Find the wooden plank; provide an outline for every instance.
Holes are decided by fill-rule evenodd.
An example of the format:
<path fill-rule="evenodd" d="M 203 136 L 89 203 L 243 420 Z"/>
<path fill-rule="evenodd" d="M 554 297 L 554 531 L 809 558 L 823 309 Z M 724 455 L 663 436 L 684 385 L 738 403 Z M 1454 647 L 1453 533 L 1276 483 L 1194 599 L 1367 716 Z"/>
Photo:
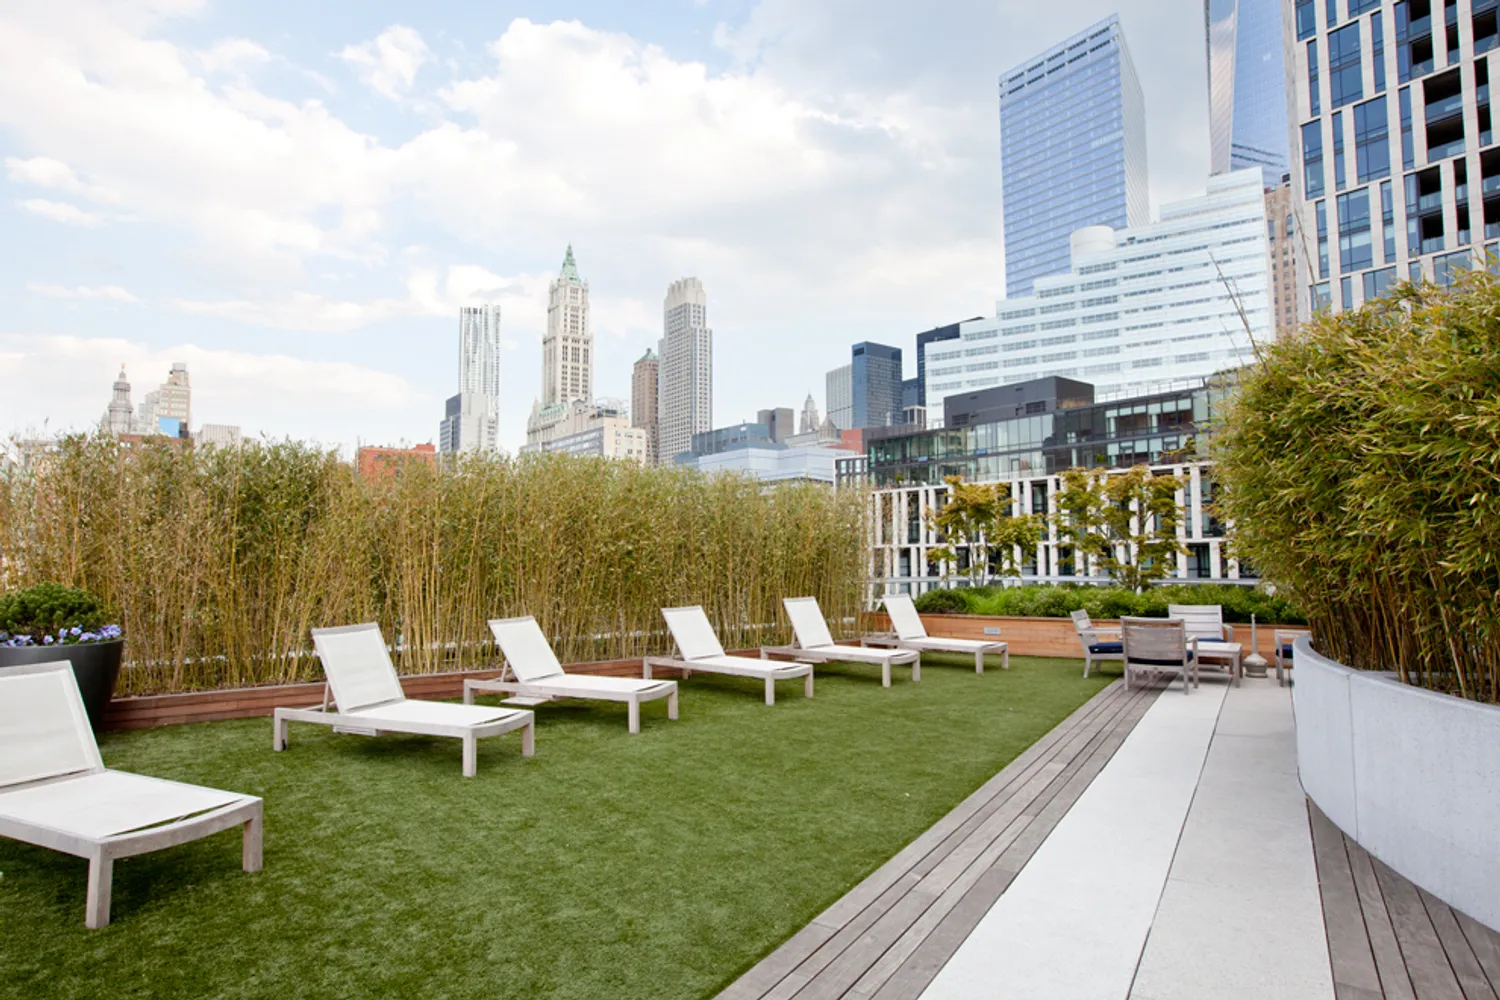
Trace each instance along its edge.
<path fill-rule="evenodd" d="M 1500 994 L 1500 934 L 1461 912 L 1454 910 L 1454 916 L 1472 949 L 1492 988 Z"/>
<path fill-rule="evenodd" d="M 1372 954 L 1383 993 L 1392 1000 L 1413 1000 L 1415 993 L 1379 883 L 1367 852 L 1355 842 L 1340 833 L 1356 889 L 1368 946 Z"/>
<path fill-rule="evenodd" d="M 1342 833 L 1317 806 L 1309 801 L 1308 805 L 1313 847 L 1332 973 L 1335 989 L 1366 991 L 1382 997 L 1381 981 L 1362 909 L 1360 896 Z"/>
<path fill-rule="evenodd" d="M 718 994 L 718 1000 L 759 1000 L 768 996 L 785 980 L 792 976 L 795 968 L 834 934 L 836 928 L 822 924 L 815 920 L 804 927 L 728 987 Z M 795 982 L 799 985 L 806 982 L 806 976 L 795 976 Z"/>
<path fill-rule="evenodd" d="M 1456 921 L 1452 909 L 1440 900 L 1416 886 L 1419 898 L 1422 902 L 1466 1000 L 1497 1000 L 1496 995 L 1465 936 Z"/>
<path fill-rule="evenodd" d="M 1370 861 L 1376 875 L 1416 999 L 1421 1000 L 1464 1000 L 1463 993 L 1431 921 L 1415 887 L 1377 859 L 1371 856 Z"/>

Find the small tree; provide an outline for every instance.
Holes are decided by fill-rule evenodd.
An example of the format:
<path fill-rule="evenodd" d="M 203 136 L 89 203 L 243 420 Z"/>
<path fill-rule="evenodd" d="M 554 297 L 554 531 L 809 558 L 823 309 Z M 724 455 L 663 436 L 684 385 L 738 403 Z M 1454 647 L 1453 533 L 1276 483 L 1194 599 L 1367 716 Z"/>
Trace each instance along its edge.
<path fill-rule="evenodd" d="M 1070 469 L 1062 474 L 1063 487 L 1057 496 L 1055 521 L 1061 538 L 1075 556 L 1096 557 L 1103 569 L 1125 586 L 1137 592 L 1170 574 L 1172 557 L 1184 550 L 1176 535 L 1182 517 L 1176 494 L 1183 484 L 1179 477 L 1153 474 L 1146 466 L 1138 466 L 1112 477 L 1101 470 Z"/>
<path fill-rule="evenodd" d="M 1015 547 L 1036 546 L 1042 534 L 1040 519 L 1027 515 L 1011 516 L 1010 485 L 1002 483 L 984 484 L 964 483 L 960 476 L 949 476 L 944 478 L 949 488 L 948 501 L 938 510 L 928 512 L 927 519 L 929 527 L 939 533 L 945 544 L 931 550 L 929 556 L 941 564 L 961 563 L 960 552 L 967 553 L 967 571 L 971 586 L 983 584 L 991 560 L 995 562 L 1001 575 L 1017 575 Z"/>

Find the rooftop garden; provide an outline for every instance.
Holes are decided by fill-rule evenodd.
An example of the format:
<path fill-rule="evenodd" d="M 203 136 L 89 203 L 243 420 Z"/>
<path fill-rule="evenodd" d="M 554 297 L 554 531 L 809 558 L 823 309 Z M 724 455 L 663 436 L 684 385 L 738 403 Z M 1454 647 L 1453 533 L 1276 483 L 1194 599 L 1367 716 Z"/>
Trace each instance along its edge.
<path fill-rule="evenodd" d="M 975 675 L 971 658 L 933 655 L 920 682 L 882 690 L 871 667 L 819 666 L 815 699 L 787 698 L 768 710 L 756 681 L 700 675 L 683 684 L 680 721 L 668 721 L 659 701 L 646 709 L 641 736 L 625 735 L 622 704 L 570 703 L 540 708 L 536 757 L 523 759 L 516 739 L 482 740 L 477 778 L 459 777 L 453 741 L 396 735 L 370 740 L 306 726 L 285 753 L 271 753 L 269 719 L 177 726 L 100 737 L 106 765 L 256 795 L 265 799 L 265 868 L 253 876 L 239 872 L 239 838 L 232 832 L 121 862 L 115 868 L 113 922 L 101 931 L 83 928 L 84 860 L 0 839 L 0 923 L 4 936 L 0 997 L 218 998 L 354 996 L 624 998 L 709 998 L 878 866 L 1116 676 L 1082 678 L 1076 661 L 1013 657 L 1011 670 Z"/>

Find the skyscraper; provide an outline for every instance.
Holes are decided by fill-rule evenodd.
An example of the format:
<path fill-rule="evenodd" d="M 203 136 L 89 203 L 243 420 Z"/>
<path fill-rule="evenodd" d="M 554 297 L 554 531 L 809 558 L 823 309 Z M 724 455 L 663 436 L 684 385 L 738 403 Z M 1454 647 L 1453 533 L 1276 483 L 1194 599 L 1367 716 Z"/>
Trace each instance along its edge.
<path fill-rule="evenodd" d="M 167 380 L 155 390 L 146 393 L 137 410 L 134 433 L 146 435 L 161 434 L 173 437 L 187 437 L 189 433 L 191 412 L 191 388 L 186 364 L 182 362 L 173 362 Z"/>
<path fill-rule="evenodd" d="M 1288 163 L 1287 106 L 1281 0 L 1204 0 L 1210 109 L 1211 170 L 1214 175 L 1252 167 L 1262 169 L 1267 189 L 1278 186 Z"/>
<path fill-rule="evenodd" d="M 927 351 L 929 345 L 958 339 L 960 335 L 960 323 L 954 323 L 918 333 L 916 338 L 917 364 L 916 387 L 917 397 L 914 403 L 910 404 L 925 407 L 927 403 L 925 392 L 925 380 L 928 356 Z M 971 317 L 970 321 L 984 317 Z M 903 400 L 904 407 L 907 402 Z"/>
<path fill-rule="evenodd" d="M 896 425 L 902 423 L 902 351 L 898 348 L 867 342 L 853 345 L 851 356 L 851 397 L 852 417 L 850 429 Z"/>
<path fill-rule="evenodd" d="M 679 454 L 691 450 L 692 435 L 712 428 L 712 334 L 706 323 L 706 296 L 702 283 L 694 276 L 671 282 L 664 303 L 664 334 L 659 346 L 660 365 L 658 395 L 659 457 L 662 462 L 670 462 Z"/>
<path fill-rule="evenodd" d="M 459 388 L 463 411 L 477 423 L 462 436 L 478 450 L 493 451 L 498 449 L 498 419 L 500 404 L 500 334 L 501 312 L 499 305 L 474 306 L 460 309 L 460 369 Z"/>
<path fill-rule="evenodd" d="M 1030 296 L 1035 278 L 1065 271 L 1069 268 L 1069 240 L 1071 232 L 1090 225 L 1106 225 L 1117 229 L 1149 223 L 1144 100 L 1117 15 L 1113 15 L 1002 75 L 999 88 L 1007 298 Z"/>
<path fill-rule="evenodd" d="M 816 433 L 820 425 L 820 419 L 818 409 L 810 392 L 804 404 L 799 425 L 799 434 Z"/>
<path fill-rule="evenodd" d="M 658 407 L 659 379 L 659 359 L 656 353 L 648 349 L 642 357 L 635 362 L 632 373 L 631 426 L 643 430 L 646 436 L 646 465 L 656 465 L 659 460 L 658 436 L 659 432 Z"/>
<path fill-rule="evenodd" d="M 549 286 L 548 325 L 543 341 L 543 384 L 542 403 L 544 407 L 576 401 L 592 402 L 594 390 L 593 365 L 594 342 L 589 319 L 589 284 L 579 277 L 571 245 L 568 245 L 559 277 Z"/>
<path fill-rule="evenodd" d="M 1298 218 L 1299 268 L 1302 304 L 1311 308 L 1351 309 L 1382 294 L 1398 281 L 1425 279 L 1447 286 L 1455 270 L 1483 264 L 1484 254 L 1500 251 L 1500 222 L 1500 150 L 1495 149 L 1489 69 L 1499 34 L 1493 8 L 1412 0 L 1393 5 L 1315 3 L 1311 0 L 1292 0 L 1289 6 L 1288 113 L 1297 132 L 1292 149 L 1293 206 Z"/>
<path fill-rule="evenodd" d="M 826 373 L 826 419 L 832 421 L 835 427 L 844 430 L 853 428 L 853 407 L 852 366 L 847 364 Z"/>

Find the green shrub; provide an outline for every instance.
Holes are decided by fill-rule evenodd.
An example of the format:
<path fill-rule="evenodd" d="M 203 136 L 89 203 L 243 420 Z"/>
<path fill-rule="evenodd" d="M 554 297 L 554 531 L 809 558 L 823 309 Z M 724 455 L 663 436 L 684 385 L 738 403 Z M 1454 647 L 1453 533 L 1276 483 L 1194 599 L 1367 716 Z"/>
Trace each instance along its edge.
<path fill-rule="evenodd" d="M 107 625 L 108 613 L 103 603 L 97 596 L 84 590 L 48 582 L 0 596 L 0 645 L 16 646 L 61 643 L 72 644 L 118 638 L 118 629 Z M 100 633 L 108 628 L 110 635 Z"/>
<path fill-rule="evenodd" d="M 1225 488 L 1220 508 L 1235 525 L 1235 547 L 1306 613 L 1319 649 L 1354 668 L 1398 671 L 1404 680 L 1476 699 L 1500 703 L 1500 354 L 1500 280 L 1483 270 L 1461 272 L 1453 290 L 1406 285 L 1360 310 L 1319 317 L 1291 338 L 1264 349 L 1262 362 L 1247 370 L 1212 447 Z"/>
<path fill-rule="evenodd" d="M 1025 617 L 1068 617 L 1074 610 L 1086 610 L 1093 619 L 1114 619 L 1126 616 L 1167 617 L 1170 604 L 1216 604 L 1222 606 L 1225 622 L 1249 624 L 1252 612 L 1262 624 L 1305 624 L 1306 619 L 1288 600 L 1256 588 L 1227 585 L 1182 585 L 1154 587 L 1140 594 L 1122 587 L 1033 585 L 1011 588 L 983 588 L 931 591 L 917 600 L 918 609 L 923 612 Z"/>
<path fill-rule="evenodd" d="M 934 614 L 970 614 L 970 604 L 964 595 L 966 591 L 959 589 L 940 589 L 929 591 L 918 596 L 913 602 L 919 613 Z"/>

